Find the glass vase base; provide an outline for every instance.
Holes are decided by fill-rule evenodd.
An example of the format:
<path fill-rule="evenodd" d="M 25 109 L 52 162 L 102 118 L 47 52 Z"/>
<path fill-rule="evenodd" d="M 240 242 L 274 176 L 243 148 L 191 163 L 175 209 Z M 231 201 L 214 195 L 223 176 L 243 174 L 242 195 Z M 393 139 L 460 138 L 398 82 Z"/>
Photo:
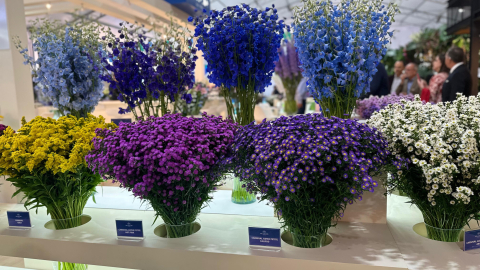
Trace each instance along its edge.
<path fill-rule="evenodd" d="M 419 235 L 426 238 L 437 241 L 446 242 L 459 242 L 463 241 L 464 232 L 463 228 L 459 229 L 444 229 L 431 226 L 427 225 L 427 224 L 423 222 L 417 224 L 413 226 L 413 230 Z"/>
<path fill-rule="evenodd" d="M 84 264 L 71 263 L 65 262 L 54 262 L 53 265 L 53 269 L 56 270 L 86 270 L 88 269 L 88 265 Z"/>
<path fill-rule="evenodd" d="M 158 226 L 154 229 L 154 234 L 160 237 L 165 238 L 180 238 L 192 235 L 199 231 L 201 229 L 201 225 L 197 222 L 181 225 L 173 225 L 165 224 L 165 223 Z"/>
<path fill-rule="evenodd" d="M 242 187 L 242 183 L 239 178 L 235 177 L 233 181 L 233 187 L 231 201 L 236 204 L 250 204 L 256 201 L 256 195 L 254 194 L 249 193 L 246 189 L 247 188 Z"/>
<path fill-rule="evenodd" d="M 47 222 L 44 226 L 45 228 L 53 230 L 60 230 L 69 229 L 81 226 L 86 224 L 92 220 L 91 216 L 87 215 L 80 215 L 80 216 L 72 218 L 66 219 L 54 219 Z"/>
<path fill-rule="evenodd" d="M 332 243 L 333 239 L 331 235 L 327 233 L 323 235 L 319 236 L 308 236 L 296 235 L 290 232 L 286 231 L 281 234 L 281 238 L 285 243 L 296 247 L 303 248 L 318 248 L 326 246 Z"/>

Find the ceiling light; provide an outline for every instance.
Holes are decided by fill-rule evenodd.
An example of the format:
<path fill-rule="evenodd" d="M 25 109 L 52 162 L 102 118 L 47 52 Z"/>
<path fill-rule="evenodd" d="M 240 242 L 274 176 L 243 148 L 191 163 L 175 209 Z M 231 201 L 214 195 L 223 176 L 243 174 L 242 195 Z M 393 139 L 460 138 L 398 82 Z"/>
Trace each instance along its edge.
<path fill-rule="evenodd" d="M 464 11 L 464 9 L 463 8 L 459 8 L 458 11 L 459 13 L 463 13 Z"/>
<path fill-rule="evenodd" d="M 47 3 L 46 6 L 47 9 L 51 9 L 52 5 L 49 3 Z"/>

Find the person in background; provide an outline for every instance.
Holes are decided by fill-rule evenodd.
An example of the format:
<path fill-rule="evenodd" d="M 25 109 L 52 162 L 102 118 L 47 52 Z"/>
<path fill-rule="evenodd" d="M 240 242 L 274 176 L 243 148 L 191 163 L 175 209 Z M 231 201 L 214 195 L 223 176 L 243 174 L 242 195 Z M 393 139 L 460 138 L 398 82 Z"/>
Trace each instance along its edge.
<path fill-rule="evenodd" d="M 450 73 L 443 85 L 442 94 L 442 101 L 444 102 L 451 101 L 455 101 L 457 93 L 461 93 L 466 96 L 468 96 L 471 94 L 472 82 L 471 76 L 469 70 L 463 62 L 465 58 L 463 49 L 457 47 L 453 47 L 448 50 L 445 58 L 445 62 L 446 66 L 450 69 Z"/>
<path fill-rule="evenodd" d="M 443 85 L 447 78 L 449 74 L 450 69 L 446 66 L 445 61 L 445 54 L 439 54 L 435 59 L 433 63 L 433 69 L 436 74 L 431 78 L 428 85 L 422 80 L 421 86 L 422 90 L 422 96 L 424 91 L 426 88 L 427 97 L 421 99 L 427 101 L 434 103 L 442 102 L 442 91 Z"/>
<path fill-rule="evenodd" d="M 389 84 L 390 94 L 394 95 L 395 93 L 396 95 L 396 90 L 402 81 L 401 76 L 404 70 L 404 65 L 403 61 L 396 61 L 394 65 L 394 73 L 393 75 L 389 77 Z"/>
<path fill-rule="evenodd" d="M 389 88 L 389 80 L 387 72 L 383 64 L 379 63 L 376 67 L 377 71 L 372 78 L 372 80 L 370 83 L 370 92 L 367 94 L 374 96 L 385 96 L 389 94 L 390 93 Z"/>
<path fill-rule="evenodd" d="M 401 83 L 399 85 L 396 90 L 396 94 L 398 95 L 402 94 L 403 95 L 411 94 L 415 95 L 417 94 L 421 94 L 421 89 L 419 85 L 419 81 L 421 81 L 420 77 L 418 75 L 418 69 L 415 63 L 410 63 L 405 67 L 405 71 L 403 75 L 402 73 L 401 79 Z"/>
<path fill-rule="evenodd" d="M 296 89 L 295 99 L 297 104 L 298 109 L 297 113 L 300 114 L 304 114 L 305 112 L 306 104 L 306 100 L 309 96 L 310 94 L 307 86 L 308 78 L 304 77 L 303 77 Z"/>

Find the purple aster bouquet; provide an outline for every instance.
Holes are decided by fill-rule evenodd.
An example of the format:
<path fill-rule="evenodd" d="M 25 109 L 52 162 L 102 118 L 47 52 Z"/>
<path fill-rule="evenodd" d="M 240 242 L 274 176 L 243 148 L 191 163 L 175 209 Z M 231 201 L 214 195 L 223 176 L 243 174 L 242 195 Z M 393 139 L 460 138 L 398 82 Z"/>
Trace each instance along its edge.
<path fill-rule="evenodd" d="M 177 238 L 193 234 L 193 223 L 203 207 L 211 198 L 210 194 L 221 182 L 223 175 L 216 164 L 220 157 L 225 155 L 228 145 L 232 142 L 238 126 L 230 120 L 224 120 L 220 117 L 208 116 L 203 113 L 202 118 L 184 117 L 178 114 L 166 114 L 161 117 L 152 116 L 144 120 L 140 120 L 136 123 L 122 123 L 119 128 L 113 131 L 106 129 L 99 129 L 95 132 L 100 137 L 93 140 L 94 148 L 86 158 L 89 165 L 92 170 L 99 173 L 104 179 L 110 179 L 121 184 L 121 186 L 131 191 L 138 197 L 149 202 L 156 213 L 156 217 L 161 217 L 166 225 L 168 238 Z"/>
<path fill-rule="evenodd" d="M 275 8 L 267 8 L 262 11 L 244 4 L 227 7 L 220 11 L 212 11 L 207 15 L 188 19 L 196 25 L 195 35 L 198 39 L 197 48 L 201 50 L 208 63 L 207 69 L 209 81 L 222 88 L 227 106 L 229 116 L 233 117 L 236 122 L 244 126 L 254 121 L 254 111 L 257 94 L 265 91 L 265 87 L 271 84 L 271 79 L 274 68 L 274 62 L 278 60 L 278 49 L 286 26 L 279 17 Z"/>
<path fill-rule="evenodd" d="M 233 166 L 236 174 L 242 178 L 248 191 L 260 193 L 261 200 L 266 200 L 272 203 L 279 216 L 284 228 L 292 234 L 294 246 L 311 248 L 323 246 L 329 228 L 336 225 L 331 222 L 341 218 L 347 205 L 361 199 L 364 192 L 373 192 L 378 183 L 372 179 L 371 174 L 379 170 L 385 164 L 388 153 L 386 141 L 377 130 L 354 120 L 346 120 L 335 117 L 326 118 L 317 113 L 287 117 L 283 116 L 272 122 L 263 121 L 260 125 L 250 124 L 240 130 L 231 146 L 231 153 L 224 162 Z"/>
<path fill-rule="evenodd" d="M 100 78 L 105 81 L 110 83 L 111 89 L 119 93 L 118 99 L 128 104 L 126 109 L 120 108 L 119 114 L 131 112 L 138 118 L 137 108 L 143 120 L 150 116 L 159 116 L 167 113 L 169 104 L 181 98 L 190 104 L 191 96 L 185 92 L 188 87 L 192 87 L 194 83 L 194 70 L 197 57 L 192 39 L 187 34 L 188 30 L 179 26 L 172 21 L 169 27 L 165 27 L 161 35 L 152 39 L 147 37 L 145 31 L 128 23 L 120 23 L 121 29 L 117 31 L 119 35 L 110 32 L 102 38 L 107 40 L 107 46 L 98 53 L 102 56 L 102 62 L 108 73 Z"/>
<path fill-rule="evenodd" d="M 342 0 L 337 6 L 329 0 L 302 0 L 303 5 L 294 9 L 294 30 L 295 44 L 299 51 L 299 57 L 304 70 L 303 75 L 309 79 L 308 88 L 315 100 L 320 105 L 323 115 L 328 117 L 335 116 L 342 118 L 349 118 L 354 108 L 356 100 L 362 93 L 368 92 L 371 79 L 376 72 L 376 66 L 385 54 L 393 32 L 389 30 L 398 7 L 390 2 L 386 8 L 380 0 Z"/>
<path fill-rule="evenodd" d="M 278 50 L 279 60 L 275 62 L 275 73 L 281 77 L 284 86 L 286 91 L 285 112 L 289 115 L 295 114 L 297 111 L 297 105 L 295 99 L 296 89 L 302 78 L 298 53 L 295 48 L 293 40 L 289 40 L 285 39 L 282 45 Z"/>
<path fill-rule="evenodd" d="M 388 95 L 380 97 L 375 96 L 371 96 L 368 98 L 361 100 L 357 100 L 356 105 L 356 113 L 360 116 L 365 119 L 369 119 L 373 113 L 381 110 L 390 104 L 394 104 L 399 103 L 403 100 L 411 101 L 415 100 L 413 95 Z"/>

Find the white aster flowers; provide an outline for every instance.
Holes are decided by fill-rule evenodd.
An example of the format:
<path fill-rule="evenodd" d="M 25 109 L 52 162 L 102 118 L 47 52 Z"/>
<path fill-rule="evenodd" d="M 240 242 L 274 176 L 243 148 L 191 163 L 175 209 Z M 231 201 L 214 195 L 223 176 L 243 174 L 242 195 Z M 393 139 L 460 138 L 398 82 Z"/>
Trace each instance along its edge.
<path fill-rule="evenodd" d="M 388 139 L 390 151 L 395 154 L 397 158 L 408 158 L 413 165 L 421 169 L 425 183 L 421 185 L 427 192 L 425 193 L 430 204 L 435 207 L 440 196 L 447 196 L 446 200 L 450 205 L 463 204 L 469 204 L 472 196 L 479 196 L 480 186 L 480 178 L 479 174 L 480 162 L 479 142 L 480 136 L 480 98 L 460 96 L 452 103 L 424 104 L 417 95 L 414 101 L 403 101 L 397 104 L 393 104 L 378 112 L 374 113 L 367 123 L 381 131 L 384 136 Z M 402 170 L 398 170 L 397 175 L 402 175 Z"/>

